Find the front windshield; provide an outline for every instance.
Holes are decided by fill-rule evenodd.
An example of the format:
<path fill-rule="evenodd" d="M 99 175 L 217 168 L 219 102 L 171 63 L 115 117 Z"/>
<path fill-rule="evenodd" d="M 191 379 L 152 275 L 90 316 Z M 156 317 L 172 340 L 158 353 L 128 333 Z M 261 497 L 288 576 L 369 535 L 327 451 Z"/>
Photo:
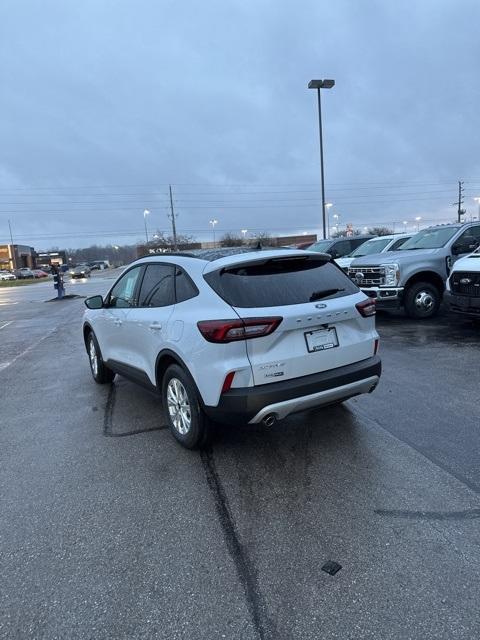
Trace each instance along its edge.
<path fill-rule="evenodd" d="M 323 240 L 313 244 L 313 245 L 308 248 L 309 251 L 313 251 L 322 253 L 324 252 L 328 252 L 328 250 L 331 246 L 332 244 L 332 240 Z"/>
<path fill-rule="evenodd" d="M 458 231 L 458 227 L 446 227 L 444 228 L 434 228 L 426 229 L 418 233 L 408 240 L 402 245 L 402 250 L 431 249 L 443 247 Z"/>
<path fill-rule="evenodd" d="M 371 255 L 376 253 L 380 253 L 387 245 L 392 239 L 386 238 L 379 240 L 371 240 L 364 243 L 358 247 L 351 253 L 350 252 L 349 257 L 357 257 Z"/>

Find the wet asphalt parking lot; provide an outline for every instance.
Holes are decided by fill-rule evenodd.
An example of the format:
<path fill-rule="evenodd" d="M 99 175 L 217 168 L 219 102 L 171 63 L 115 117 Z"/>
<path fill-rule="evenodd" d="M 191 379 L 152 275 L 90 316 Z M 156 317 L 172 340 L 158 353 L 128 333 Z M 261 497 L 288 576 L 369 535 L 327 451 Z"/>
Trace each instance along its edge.
<path fill-rule="evenodd" d="M 296 415 L 271 427 L 221 428 L 211 448 L 203 453 L 185 451 L 169 436 L 158 397 L 118 377 L 112 385 L 100 387 L 92 382 L 81 334 L 82 298 L 46 303 L 54 294 L 51 282 L 0 291 L 0 639 L 116 639 L 145 638 L 202 640 L 419 639 L 472 639 L 480 637 L 480 417 L 480 328 L 444 313 L 427 323 L 414 323 L 400 315 L 378 315 L 384 373 L 376 393 L 348 401 L 344 406 Z M 107 291 L 115 274 L 101 271 L 89 280 L 67 284 L 67 292 L 83 296 Z M 321 569 L 329 560 L 342 566 L 334 576 Z"/>

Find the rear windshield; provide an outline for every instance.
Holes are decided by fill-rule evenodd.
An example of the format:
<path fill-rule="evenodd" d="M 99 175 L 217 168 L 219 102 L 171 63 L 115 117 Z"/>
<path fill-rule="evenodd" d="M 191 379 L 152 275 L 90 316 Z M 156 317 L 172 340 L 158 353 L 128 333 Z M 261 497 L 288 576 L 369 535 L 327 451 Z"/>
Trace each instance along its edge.
<path fill-rule="evenodd" d="M 206 275 L 205 279 L 221 298 L 234 307 L 254 308 L 301 304 L 340 297 L 358 292 L 356 285 L 333 262 L 326 262 L 322 259 L 303 258 L 280 258 L 272 259 L 262 264 L 250 264 L 213 272 Z"/>

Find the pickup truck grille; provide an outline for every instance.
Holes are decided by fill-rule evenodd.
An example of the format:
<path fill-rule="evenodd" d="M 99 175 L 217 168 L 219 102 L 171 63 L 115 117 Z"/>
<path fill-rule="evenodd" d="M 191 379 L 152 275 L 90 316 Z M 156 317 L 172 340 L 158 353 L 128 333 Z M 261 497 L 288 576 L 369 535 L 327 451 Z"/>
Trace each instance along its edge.
<path fill-rule="evenodd" d="M 453 273 L 450 280 L 450 284 L 452 292 L 458 295 L 463 295 L 471 297 L 480 297 L 480 273 L 476 272 L 459 272 L 461 271 Z"/>
<path fill-rule="evenodd" d="M 378 286 L 384 285 L 385 281 L 385 271 L 384 267 L 350 267 L 348 270 L 348 275 L 359 287 Z M 364 277 L 360 280 L 356 279 L 356 273 L 362 273 Z"/>

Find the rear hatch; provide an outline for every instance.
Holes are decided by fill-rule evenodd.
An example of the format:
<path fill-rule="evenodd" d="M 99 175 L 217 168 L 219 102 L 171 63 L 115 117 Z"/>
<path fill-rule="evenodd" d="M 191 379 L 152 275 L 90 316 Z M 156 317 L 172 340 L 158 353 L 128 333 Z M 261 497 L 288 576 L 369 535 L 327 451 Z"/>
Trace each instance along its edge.
<path fill-rule="evenodd" d="M 374 354 L 374 343 L 376 336 L 373 317 L 364 318 L 355 305 L 364 301 L 365 297 L 341 270 L 326 255 L 302 253 L 304 255 L 285 255 L 261 258 L 226 266 L 204 274 L 205 279 L 224 300 L 230 304 L 238 316 L 249 323 L 252 318 L 265 318 L 274 323 L 276 319 L 282 319 L 268 335 L 245 340 L 248 355 L 252 368 L 255 386 L 299 377 L 343 366 L 369 358 Z"/>

